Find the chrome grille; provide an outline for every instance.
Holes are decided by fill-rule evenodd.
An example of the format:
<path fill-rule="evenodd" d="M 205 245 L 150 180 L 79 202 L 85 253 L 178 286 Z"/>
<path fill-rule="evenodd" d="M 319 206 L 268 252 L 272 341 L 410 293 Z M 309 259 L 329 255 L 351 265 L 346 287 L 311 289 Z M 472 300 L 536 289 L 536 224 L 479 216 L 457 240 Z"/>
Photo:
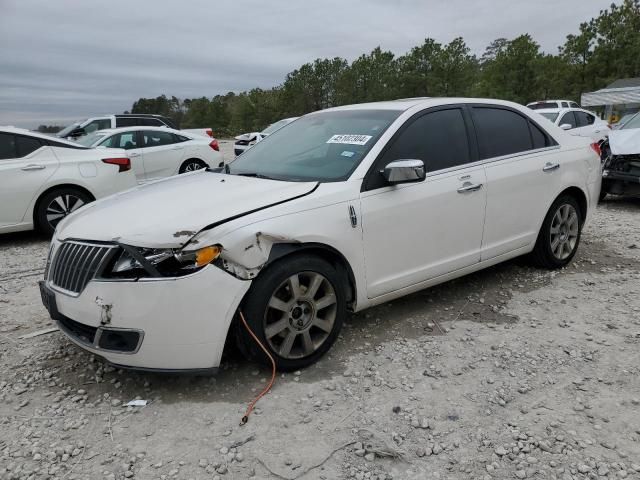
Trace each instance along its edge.
<path fill-rule="evenodd" d="M 96 274 L 102 266 L 111 250 L 116 247 L 74 241 L 62 243 L 56 252 L 49 271 L 49 278 L 53 285 L 70 293 L 77 294 L 81 293 L 89 281 L 94 278 Z"/>

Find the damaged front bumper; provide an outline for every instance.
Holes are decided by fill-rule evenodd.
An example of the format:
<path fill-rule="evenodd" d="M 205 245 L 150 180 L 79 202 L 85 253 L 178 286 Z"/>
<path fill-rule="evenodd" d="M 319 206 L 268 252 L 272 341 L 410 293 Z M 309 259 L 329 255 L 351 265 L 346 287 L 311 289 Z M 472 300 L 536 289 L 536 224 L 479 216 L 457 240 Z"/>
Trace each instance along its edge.
<path fill-rule="evenodd" d="M 212 369 L 219 366 L 228 330 L 239 304 L 252 281 L 238 279 L 220 268 L 211 264 L 193 273 L 178 277 L 143 278 L 131 280 L 94 278 L 88 281 L 80 292 L 71 292 L 56 285 L 53 279 L 52 268 L 47 268 L 44 279 L 40 284 L 43 303 L 63 333 L 78 346 L 119 366 L 148 370 L 189 370 Z M 54 264 L 60 243 L 54 239 L 50 256 Z"/>

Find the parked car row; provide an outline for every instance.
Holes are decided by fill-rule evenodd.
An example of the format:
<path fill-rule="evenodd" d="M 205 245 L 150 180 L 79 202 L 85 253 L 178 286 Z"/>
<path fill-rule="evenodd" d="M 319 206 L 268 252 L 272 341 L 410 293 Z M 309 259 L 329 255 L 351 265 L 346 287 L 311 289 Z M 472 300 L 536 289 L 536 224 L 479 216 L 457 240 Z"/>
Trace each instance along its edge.
<path fill-rule="evenodd" d="M 162 179 L 86 205 L 57 223 L 41 288 L 43 303 L 62 331 L 78 346 L 119 366 L 170 371 L 217 369 L 225 343 L 234 341 L 251 360 L 269 361 L 256 339 L 281 370 L 294 370 L 316 362 L 337 339 L 348 311 L 356 312 L 527 253 L 544 268 L 567 266 L 579 247 L 581 231 L 597 202 L 602 178 L 597 146 L 588 139 L 572 135 L 527 107 L 500 100 L 431 98 L 344 106 L 308 114 L 265 137 L 224 167 Z M 105 159 L 132 151 L 76 148 L 78 152 L 90 152 L 101 166 L 114 168 L 113 176 L 133 175 L 124 166 L 104 164 Z M 144 129 L 129 138 L 136 148 L 146 143 Z M 119 136 L 112 144 L 126 147 Z M 115 137 L 108 132 L 97 143 Z"/>
<path fill-rule="evenodd" d="M 180 173 L 188 173 L 199 169 L 218 167 L 224 162 L 216 139 L 169 128 L 144 126 L 97 130 L 74 141 L 70 141 L 12 127 L 0 127 L 0 233 L 36 229 L 51 235 L 61 219 L 89 202 L 133 187 L 140 183 L 144 183 Z"/>

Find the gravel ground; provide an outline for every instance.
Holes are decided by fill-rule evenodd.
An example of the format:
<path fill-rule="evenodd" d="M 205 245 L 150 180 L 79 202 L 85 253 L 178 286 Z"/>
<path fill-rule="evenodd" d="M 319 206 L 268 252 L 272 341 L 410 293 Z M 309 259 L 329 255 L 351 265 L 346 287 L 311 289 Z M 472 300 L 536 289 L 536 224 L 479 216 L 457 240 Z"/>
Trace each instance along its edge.
<path fill-rule="evenodd" d="M 153 375 L 116 370 L 76 348 L 58 332 L 23 339 L 24 335 L 52 326 L 40 301 L 36 282 L 42 275 L 48 242 L 32 233 L 0 236 L 0 479 L 191 479 L 297 479 L 496 479 L 529 478 L 552 479 L 640 478 L 640 201 L 615 199 L 603 202 L 585 232 L 578 256 L 568 268 L 555 272 L 534 269 L 519 259 L 351 316 L 332 352 L 309 370 L 278 376 L 274 388 L 260 403 L 246 426 L 238 426 L 247 404 L 266 382 L 270 371 L 245 361 L 231 350 L 216 377 Z M 145 407 L 123 406 L 132 399 L 149 400 Z"/>

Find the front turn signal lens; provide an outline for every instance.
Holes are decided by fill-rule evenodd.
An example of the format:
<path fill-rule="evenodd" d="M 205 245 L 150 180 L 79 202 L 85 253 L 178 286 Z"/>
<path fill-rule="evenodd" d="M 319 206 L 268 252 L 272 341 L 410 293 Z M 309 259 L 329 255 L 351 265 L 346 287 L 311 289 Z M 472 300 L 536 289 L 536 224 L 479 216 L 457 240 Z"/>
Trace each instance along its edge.
<path fill-rule="evenodd" d="M 212 262 L 218 258 L 221 253 L 222 249 L 220 246 L 210 246 L 199 249 L 195 253 L 195 264 L 198 268 L 206 265 Z"/>

